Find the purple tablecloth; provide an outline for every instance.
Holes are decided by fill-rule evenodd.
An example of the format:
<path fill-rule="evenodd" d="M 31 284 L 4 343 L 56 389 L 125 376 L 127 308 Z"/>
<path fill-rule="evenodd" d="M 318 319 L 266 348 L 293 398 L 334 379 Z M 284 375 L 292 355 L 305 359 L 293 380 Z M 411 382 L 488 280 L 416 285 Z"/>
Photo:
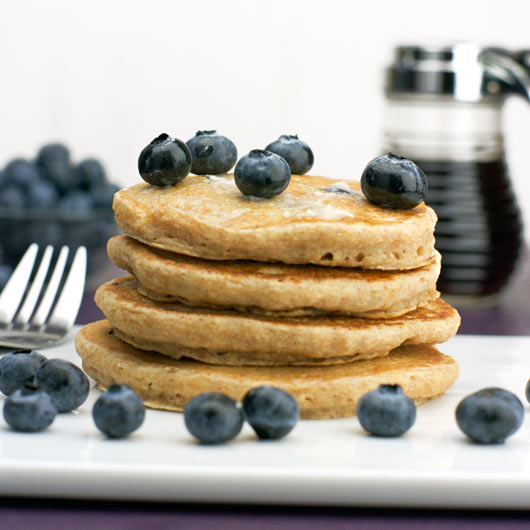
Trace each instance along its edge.
<path fill-rule="evenodd" d="M 386 528 L 408 530 L 463 529 L 496 529 L 515 530 L 530 527 L 530 499 L 528 512 L 490 512 L 467 510 L 416 510 L 349 508 L 326 508 L 220 505 L 199 505 L 114 502 L 94 502 L 71 500 L 19 499 L 0 499 L 0 529 L 17 530 L 31 528 L 41 530 L 55 530 L 59 528 L 73 528 L 77 530 L 124 529 L 249 530 L 259 529 L 290 530 L 304 530 L 319 529 L 333 530 Z M 460 333 L 471 334 L 530 335 L 530 260 L 519 271 L 514 281 L 496 306 L 483 308 L 458 307 L 463 318 Z M 92 295 L 87 293 L 77 322 L 84 323 L 103 318 L 92 300 Z"/>
<path fill-rule="evenodd" d="M 391 509 L 279 507 L 159 504 L 117 503 L 101 503 L 70 501 L 61 502 L 52 500 L 4 500 L 0 508 L 0 529 L 5 530 L 56 530 L 64 528 L 78 530 L 181 530 L 350 530 L 371 530 L 383 528 L 393 530 L 416 530 L 459 529 L 488 530 L 495 529 L 512 530 L 527 529 L 530 525 L 530 514 L 526 512 L 488 512 L 441 510 L 401 510 Z"/>

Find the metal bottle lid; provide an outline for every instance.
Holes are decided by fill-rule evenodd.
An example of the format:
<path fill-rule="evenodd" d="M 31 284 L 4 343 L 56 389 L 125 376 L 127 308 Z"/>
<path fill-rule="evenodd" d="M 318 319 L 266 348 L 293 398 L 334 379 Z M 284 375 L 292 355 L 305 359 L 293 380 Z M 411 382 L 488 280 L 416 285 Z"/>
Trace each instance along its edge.
<path fill-rule="evenodd" d="M 418 45 L 400 45 L 395 48 L 394 62 L 387 68 L 386 87 L 386 95 L 390 97 L 421 95 L 434 97 L 443 96 L 449 97 L 462 101 L 476 101 L 487 98 L 496 98 L 501 99 L 510 94 L 519 94 L 530 100 L 530 50 L 510 51 L 501 48 L 485 47 L 475 43 L 464 42 L 447 45 L 424 46 Z"/>

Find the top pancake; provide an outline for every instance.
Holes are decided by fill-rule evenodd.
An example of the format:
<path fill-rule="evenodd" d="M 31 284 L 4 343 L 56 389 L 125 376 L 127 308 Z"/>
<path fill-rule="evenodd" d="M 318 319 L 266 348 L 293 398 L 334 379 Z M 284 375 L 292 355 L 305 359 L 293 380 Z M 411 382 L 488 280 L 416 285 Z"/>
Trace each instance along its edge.
<path fill-rule="evenodd" d="M 406 270 L 426 265 L 433 255 L 436 214 L 423 203 L 410 210 L 385 209 L 369 203 L 364 197 L 357 182 L 338 183 L 336 179 L 293 175 L 287 189 L 281 194 L 270 199 L 262 199 L 243 195 L 236 187 L 232 176 L 190 176 L 175 187 L 156 187 L 143 182 L 115 194 L 113 206 L 117 224 L 126 234 L 151 246 L 191 256 L 214 260 L 234 260 L 275 261 L 294 264 L 316 264 L 326 266 L 358 267 L 387 270 Z"/>

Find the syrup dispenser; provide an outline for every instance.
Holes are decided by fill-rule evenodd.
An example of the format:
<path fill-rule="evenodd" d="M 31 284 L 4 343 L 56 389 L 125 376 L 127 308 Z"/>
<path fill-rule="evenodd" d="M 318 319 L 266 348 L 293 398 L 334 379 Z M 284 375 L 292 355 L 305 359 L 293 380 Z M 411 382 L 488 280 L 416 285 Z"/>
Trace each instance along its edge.
<path fill-rule="evenodd" d="M 394 63 L 387 69 L 386 90 L 387 104 L 383 135 L 384 150 L 409 158 L 422 168 L 428 179 L 428 191 L 426 201 L 437 213 L 436 248 L 442 253 L 442 271 L 437 285 L 441 292 L 463 302 L 495 297 L 508 282 L 521 252 L 523 240 L 521 215 L 513 193 L 506 163 L 501 125 L 503 104 L 509 95 L 518 94 L 530 100 L 530 50 L 515 52 L 497 48 L 486 48 L 473 43 L 461 43 L 448 46 L 400 46 L 396 48 Z"/>

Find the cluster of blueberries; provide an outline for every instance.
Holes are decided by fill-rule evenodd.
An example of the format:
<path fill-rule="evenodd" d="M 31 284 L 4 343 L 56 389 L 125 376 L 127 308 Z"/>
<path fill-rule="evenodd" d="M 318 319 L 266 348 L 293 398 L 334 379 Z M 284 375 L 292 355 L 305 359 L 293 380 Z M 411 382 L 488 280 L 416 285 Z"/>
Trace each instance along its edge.
<path fill-rule="evenodd" d="M 242 407 L 226 395 L 218 393 L 208 393 L 200 394 L 191 400 L 185 410 L 185 422 L 189 431 L 203 443 L 224 443 L 234 438 L 240 431 L 245 418 L 261 439 L 280 439 L 293 429 L 298 419 L 298 405 L 293 396 L 281 389 L 263 386 L 250 390 L 242 400 Z M 513 393 L 501 388 L 487 388 L 466 396 L 458 405 L 456 411 L 457 425 L 472 441 L 485 444 L 502 443 L 521 427 L 524 416 L 524 408 L 520 400 Z M 366 394 L 359 401 L 356 412 L 360 424 L 369 434 L 382 437 L 400 437 L 412 427 L 416 418 L 416 408 L 413 402 L 403 391 L 399 384 L 383 384 Z M 530 402 L 530 380 L 526 388 L 526 397 Z"/>
<path fill-rule="evenodd" d="M 48 359 L 40 353 L 32 350 L 17 350 L 0 357 L 0 391 L 7 396 L 3 409 L 4 419 L 13 430 L 23 432 L 40 432 L 51 425 L 58 413 L 73 411 L 84 403 L 89 393 L 89 381 L 83 371 L 70 362 L 60 359 Z M 247 393 L 241 407 L 232 399 L 222 394 L 211 392 L 198 395 L 189 402 L 185 410 L 185 424 L 191 434 L 204 444 L 223 443 L 235 437 L 240 432 L 245 418 L 260 438 L 280 439 L 293 429 L 298 419 L 298 403 L 288 392 L 272 387 L 256 387 Z M 145 408 L 140 398 L 126 385 L 112 384 L 96 401 L 92 410 L 93 419 L 97 428 L 109 438 L 124 438 L 139 428 L 145 419 Z"/>
<path fill-rule="evenodd" d="M 42 146 L 33 161 L 19 158 L 10 161 L 0 172 L 0 230 L 3 234 L 0 252 L 0 289 L 11 272 L 11 267 L 16 264 L 28 245 L 33 242 L 56 245 L 67 244 L 73 246 L 84 245 L 89 248 L 105 241 L 113 221 L 111 208 L 113 195 L 119 188 L 108 180 L 103 166 L 97 159 L 89 158 L 74 164 L 67 146 L 57 143 Z"/>
<path fill-rule="evenodd" d="M 94 209 L 107 207 L 112 204 L 112 196 L 118 188 L 109 182 L 102 164 L 94 158 L 88 158 L 76 164 L 72 162 L 69 150 L 65 145 L 57 143 L 43 146 L 38 152 L 35 160 L 31 161 L 20 158 L 9 161 L 0 173 L 0 207 L 18 209 L 24 208 L 44 210 L 53 210 L 58 209 L 65 212 L 89 213 Z"/>
<path fill-rule="evenodd" d="M 263 149 L 254 149 L 237 161 L 237 148 L 231 140 L 213 130 L 197 132 L 195 136 L 185 143 L 164 133 L 156 138 L 141 151 L 138 162 L 139 173 L 146 182 L 158 186 L 170 186 L 178 184 L 191 172 L 198 175 L 218 175 L 228 173 L 235 164 L 234 175 L 235 184 L 243 194 L 263 198 L 272 198 L 287 189 L 292 174 L 306 174 L 311 168 L 314 161 L 313 153 L 309 146 L 295 135 L 283 135 Z M 427 192 L 427 179 L 421 169 L 408 159 L 390 153 L 373 159 L 367 166 L 361 175 L 361 188 L 368 201 L 383 207 L 403 209 L 413 208 L 424 200 Z"/>
<path fill-rule="evenodd" d="M 298 419 L 298 405 L 293 396 L 283 390 L 272 387 L 258 387 L 249 391 L 242 400 L 242 407 L 226 395 L 218 393 L 206 393 L 198 395 L 190 401 L 185 410 L 185 420 L 188 430 L 203 443 L 221 443 L 232 440 L 240 431 L 245 418 L 261 439 L 280 439 L 293 429 Z M 458 405 L 456 411 L 457 425 L 473 442 L 487 444 L 502 443 L 521 427 L 524 416 L 524 408 L 520 400 L 513 393 L 501 388 L 486 388 L 465 397 Z M 382 384 L 377 388 L 365 394 L 358 403 L 356 412 L 360 425 L 371 435 L 382 437 L 400 437 L 415 424 L 416 408 L 413 402 L 403 391 L 399 384 Z M 526 388 L 526 397 L 530 402 L 530 380 Z"/>
<path fill-rule="evenodd" d="M 4 404 L 3 413 L 5 421 L 13 430 L 23 432 L 39 432 L 51 425 L 58 413 L 73 411 L 84 403 L 89 393 L 89 380 L 82 370 L 70 362 L 60 359 L 48 359 L 38 352 L 30 350 L 19 350 L 9 353 L 0 358 L 0 391 L 8 396 Z M 95 424 L 106 436 L 118 438 L 126 436 L 135 430 L 143 423 L 145 412 L 144 405 L 134 392 L 124 385 L 112 385 L 97 399 L 92 411 Z"/>
<path fill-rule="evenodd" d="M 88 377 L 75 364 L 59 359 L 47 359 L 40 353 L 30 350 L 18 350 L 0 357 L 0 391 L 7 395 L 3 410 L 5 420 L 13 430 L 24 432 L 39 432 L 50 426 L 58 413 L 71 411 L 83 404 L 89 393 Z M 184 412 L 184 422 L 189 432 L 203 444 L 218 444 L 228 442 L 238 435 L 246 420 L 260 439 L 277 440 L 286 436 L 295 426 L 299 417 L 299 407 L 295 398 L 284 390 L 270 386 L 260 386 L 249 390 L 240 403 L 221 393 L 209 392 L 199 394 L 189 401 Z M 521 427 L 524 417 L 524 406 L 514 393 L 501 388 L 485 388 L 464 398 L 456 408 L 456 424 L 472 441 L 485 444 L 502 443 Z M 416 407 L 399 385 L 383 384 L 362 396 L 357 407 L 357 417 L 362 427 L 370 434 L 383 437 L 400 437 L 412 427 L 416 418 Z M 112 384 L 96 401 L 92 410 L 93 421 L 101 432 L 112 438 L 124 438 L 140 427 L 145 419 L 145 408 L 140 398 L 126 385 Z M 530 403 L 530 380 L 525 388 L 526 398 Z"/>
<path fill-rule="evenodd" d="M 140 152 L 138 166 L 141 177 L 148 183 L 158 186 L 167 186 L 179 184 L 190 172 L 199 175 L 218 175 L 227 173 L 235 166 L 234 173 L 235 183 L 242 193 L 263 198 L 268 198 L 279 194 L 289 185 L 291 173 L 303 174 L 310 170 L 314 161 L 313 153 L 309 146 L 295 135 L 283 135 L 263 149 L 256 149 L 244 156 L 236 163 L 238 154 L 235 144 L 229 139 L 213 130 L 197 131 L 195 136 L 185 143 L 164 133 L 156 138 Z"/>

